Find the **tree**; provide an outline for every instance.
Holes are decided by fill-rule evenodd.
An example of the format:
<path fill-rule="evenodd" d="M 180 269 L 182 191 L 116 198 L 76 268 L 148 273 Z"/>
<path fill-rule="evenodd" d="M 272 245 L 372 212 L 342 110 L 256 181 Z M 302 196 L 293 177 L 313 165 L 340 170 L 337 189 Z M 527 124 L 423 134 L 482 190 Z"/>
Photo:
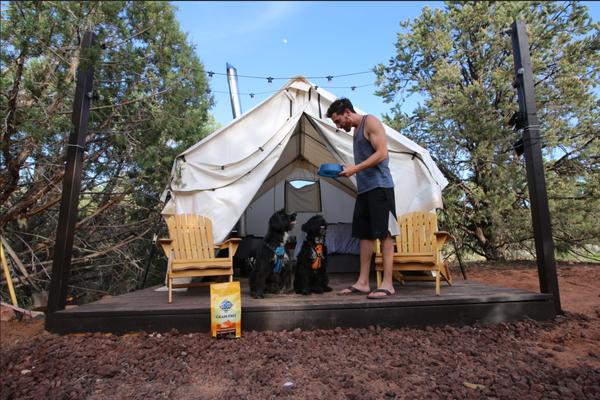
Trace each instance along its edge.
<path fill-rule="evenodd" d="M 510 38 L 503 33 L 518 18 L 526 21 L 534 73 L 536 97 L 555 247 L 559 253 L 590 255 L 588 249 L 600 239 L 599 106 L 597 88 L 600 71 L 600 25 L 592 22 L 585 7 L 576 2 L 521 1 L 517 2 L 447 1 L 444 10 L 426 8 L 414 22 L 400 21 L 404 33 L 398 33 L 397 54 L 389 60 L 389 65 L 380 64 L 375 67 L 381 89 L 376 93 L 394 106 L 385 121 L 428 149 L 450 182 L 443 194 L 445 207 L 440 221 L 446 229 L 460 236 L 463 247 L 490 260 L 500 260 L 524 250 L 533 254 L 533 235 L 524 160 L 515 153 L 512 145 L 522 136 L 507 124 L 518 109 L 515 90 L 510 86 L 514 79 L 514 61 Z M 410 116 L 402 111 L 403 101 L 412 95 L 421 96 L 423 100 Z"/>
<path fill-rule="evenodd" d="M 0 226 L 2 234 L 34 278 L 49 282 L 69 134 L 73 127 L 71 121 L 77 69 L 91 62 L 95 68 L 93 101 L 91 107 L 76 236 L 72 264 L 72 284 L 102 293 L 121 293 L 135 288 L 144 269 L 152 236 L 160 222 L 160 195 L 167 185 L 175 156 L 214 130 L 214 120 L 207 112 L 215 102 L 209 92 L 203 66 L 175 17 L 174 7 L 167 2 L 117 1 L 72 2 L 14 1 L 2 10 L 1 57 L 2 66 L 0 108 L 2 124 L 1 130 L 2 168 L 0 175 Z M 80 55 L 80 43 L 85 31 L 96 32 L 98 46 Z"/>

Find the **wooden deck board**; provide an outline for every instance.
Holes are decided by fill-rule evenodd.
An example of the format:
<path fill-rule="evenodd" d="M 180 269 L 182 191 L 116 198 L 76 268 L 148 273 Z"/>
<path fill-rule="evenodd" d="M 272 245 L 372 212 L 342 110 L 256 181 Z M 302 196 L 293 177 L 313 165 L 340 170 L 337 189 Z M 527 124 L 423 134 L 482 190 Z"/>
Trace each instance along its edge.
<path fill-rule="evenodd" d="M 234 279 L 240 281 L 242 297 L 242 329 L 246 331 L 275 331 L 300 329 L 307 330 L 378 326 L 391 328 L 437 326 L 465 326 L 478 322 L 484 325 L 513 322 L 525 318 L 542 320 L 555 317 L 553 296 L 454 278 L 452 287 L 443 281 L 440 296 L 435 296 L 435 282 L 408 282 L 404 285 L 395 282 L 396 295 L 384 299 L 372 300 L 360 295 L 338 296 L 337 292 L 354 283 L 357 274 L 330 274 L 330 285 L 334 291 L 320 295 L 268 295 L 263 299 L 254 299 L 250 295 L 246 279 Z M 173 292 L 173 302 L 168 304 L 168 291 L 157 291 L 153 287 L 58 312 L 47 318 L 46 329 L 59 334 L 97 332 L 120 334 L 139 331 L 154 332 L 167 332 L 174 328 L 183 333 L 210 331 L 210 287 L 202 287 Z M 370 287 L 375 288 L 375 276 Z"/>

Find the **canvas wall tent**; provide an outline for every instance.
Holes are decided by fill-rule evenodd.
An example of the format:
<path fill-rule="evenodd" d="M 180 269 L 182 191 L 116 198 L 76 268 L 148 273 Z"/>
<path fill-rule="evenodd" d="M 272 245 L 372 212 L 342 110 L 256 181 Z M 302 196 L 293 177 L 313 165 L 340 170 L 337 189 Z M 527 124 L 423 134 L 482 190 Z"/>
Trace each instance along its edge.
<path fill-rule="evenodd" d="M 284 206 L 286 181 L 302 180 L 319 182 L 297 190 L 287 184 L 288 199 L 309 196 L 313 188 L 320 188 L 321 213 L 329 223 L 351 222 L 356 190 L 355 178 L 325 178 L 317 175 L 320 164 L 354 164 L 352 146 L 353 132 L 338 131 L 330 119 L 325 116 L 327 110 L 336 97 L 301 76 L 294 76 L 273 95 L 181 154 L 174 163 L 170 188 L 162 195 L 166 202 L 162 215 L 167 216 L 182 213 L 192 213 L 204 215 L 213 221 L 215 242 L 221 242 L 228 236 L 245 211 L 247 235 L 264 236 L 270 214 Z M 441 191 L 447 185 L 447 181 L 434 163 L 428 152 L 385 124 L 390 160 L 389 164 L 396 187 L 396 206 L 398 215 L 416 210 L 429 211 L 442 207 Z M 298 214 L 298 226 L 317 212 Z M 293 234 L 300 236 L 300 230 L 297 226 Z M 365 113 L 354 106 L 357 113 Z"/>

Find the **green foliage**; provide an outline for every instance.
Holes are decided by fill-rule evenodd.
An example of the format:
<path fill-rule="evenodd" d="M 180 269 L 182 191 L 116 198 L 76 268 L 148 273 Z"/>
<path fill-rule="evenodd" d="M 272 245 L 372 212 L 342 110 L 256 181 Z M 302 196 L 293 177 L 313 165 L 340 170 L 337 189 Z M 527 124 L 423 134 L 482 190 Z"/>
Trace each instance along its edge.
<path fill-rule="evenodd" d="M 514 76 L 514 63 L 511 39 L 501 33 L 517 19 L 526 20 L 535 83 L 535 91 L 555 245 L 559 253 L 586 254 L 586 248 L 598 243 L 600 236 L 599 112 L 597 88 L 600 71 L 600 53 L 599 24 L 592 22 L 584 6 L 577 2 L 557 2 L 539 1 L 499 2 L 447 1 L 444 10 L 425 8 L 421 16 L 413 22 L 401 20 L 402 33 L 398 33 L 397 54 L 389 60 L 389 65 L 380 64 L 375 67 L 380 88 L 377 94 L 394 105 L 385 121 L 429 150 L 450 183 L 443 193 L 445 206 L 441 220 L 445 229 L 458 236 L 465 251 L 474 252 L 492 260 L 503 259 L 513 251 L 532 251 L 533 235 L 524 158 L 518 158 L 512 147 L 520 137 L 507 123 L 518 108 L 517 93 L 511 86 Z M 419 95 L 424 99 L 410 116 L 402 111 L 402 103 L 412 95 Z"/>
<path fill-rule="evenodd" d="M 38 278 L 47 282 L 52 261 L 68 141 L 74 129 L 71 119 L 78 71 L 94 68 L 93 97 L 90 112 L 74 251 L 72 280 L 77 286 L 113 294 L 131 289 L 131 281 L 140 278 L 150 253 L 152 233 L 160 226 L 160 194 L 167 187 L 175 157 L 218 127 L 208 112 L 215 100 L 209 93 L 203 65 L 175 19 L 174 8 L 169 2 L 135 1 L 101 1 L 73 2 L 23 1 L 3 3 L 1 32 L 2 94 L 0 100 L 2 167 L 0 174 L 0 227 L 16 252 L 26 260 Z M 81 52 L 81 41 L 87 30 L 97 34 L 96 45 L 87 51 Z"/>

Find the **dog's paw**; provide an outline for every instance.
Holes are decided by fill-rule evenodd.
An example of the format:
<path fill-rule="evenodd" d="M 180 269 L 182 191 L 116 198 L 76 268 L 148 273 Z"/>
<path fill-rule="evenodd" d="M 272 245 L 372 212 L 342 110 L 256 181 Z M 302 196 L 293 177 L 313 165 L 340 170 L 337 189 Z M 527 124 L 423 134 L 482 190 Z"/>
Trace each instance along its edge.
<path fill-rule="evenodd" d="M 324 288 L 324 292 L 331 292 L 332 290 L 332 288 L 327 286 L 327 287 Z"/>
<path fill-rule="evenodd" d="M 311 295 L 311 291 L 309 290 L 305 290 L 301 291 L 301 294 L 307 296 L 307 295 Z"/>
<path fill-rule="evenodd" d="M 255 294 L 252 296 L 256 299 L 263 299 L 264 297 L 264 295 L 262 294 Z"/>
<path fill-rule="evenodd" d="M 325 291 L 321 288 L 315 288 L 314 291 L 316 294 L 323 294 L 324 292 Z"/>

